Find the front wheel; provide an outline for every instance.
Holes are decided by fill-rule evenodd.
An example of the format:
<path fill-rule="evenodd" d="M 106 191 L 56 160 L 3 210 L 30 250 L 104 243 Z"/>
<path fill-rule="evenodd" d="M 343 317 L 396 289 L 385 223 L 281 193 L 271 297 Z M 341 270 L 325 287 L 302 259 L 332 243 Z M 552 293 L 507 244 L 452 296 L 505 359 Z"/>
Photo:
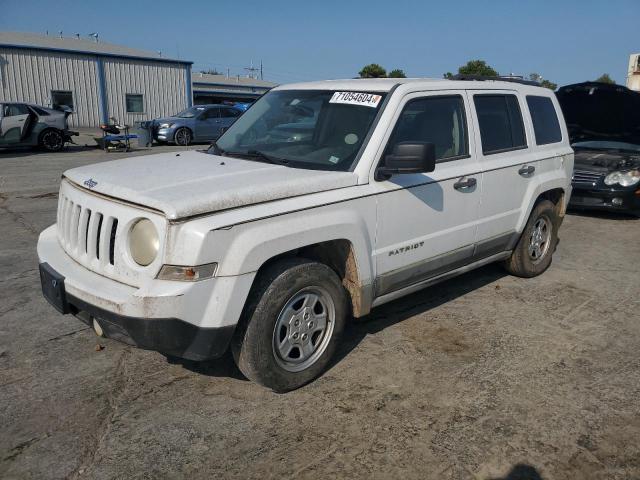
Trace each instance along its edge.
<path fill-rule="evenodd" d="M 174 136 L 174 140 L 176 144 L 182 146 L 186 146 L 190 144 L 192 140 L 192 136 L 191 132 L 188 128 L 182 127 L 176 131 Z"/>
<path fill-rule="evenodd" d="M 510 258 L 506 260 L 504 266 L 510 274 L 522 277 L 533 277 L 541 274 L 550 266 L 557 241 L 558 229 L 560 222 L 556 207 L 553 203 L 547 200 L 543 200 L 536 205 L 532 211 L 523 233 Z"/>
<path fill-rule="evenodd" d="M 57 152 L 62 150 L 64 146 L 64 138 L 63 134 L 59 131 L 54 129 L 50 129 L 43 132 L 40 137 L 40 146 L 44 149 L 51 152 Z"/>
<path fill-rule="evenodd" d="M 335 272 L 325 265 L 305 259 L 289 259 L 277 263 L 260 274 L 251 293 L 241 321 L 232 343 L 232 351 L 238 367 L 247 378 L 277 392 L 285 392 L 299 388 L 319 376 L 327 367 L 334 353 L 345 324 L 348 309 L 346 292 Z"/>

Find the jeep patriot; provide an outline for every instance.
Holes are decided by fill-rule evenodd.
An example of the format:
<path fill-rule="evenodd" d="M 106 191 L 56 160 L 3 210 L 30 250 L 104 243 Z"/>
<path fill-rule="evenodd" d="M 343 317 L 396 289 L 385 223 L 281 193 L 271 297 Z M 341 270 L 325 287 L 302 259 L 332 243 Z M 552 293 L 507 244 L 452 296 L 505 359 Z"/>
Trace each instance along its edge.
<path fill-rule="evenodd" d="M 523 277 L 537 276 L 549 268 L 571 190 L 573 155 L 562 113 L 552 91 L 518 82 L 411 79 L 357 79 L 294 84 L 277 87 L 262 97 L 205 151 L 184 151 L 126 159 L 71 169 L 62 177 L 56 223 L 42 232 L 37 245 L 43 294 L 58 311 L 75 315 L 103 336 L 172 356 L 198 361 L 219 357 L 229 349 L 244 376 L 279 393 L 295 389 L 319 376 L 330 362 L 348 318 L 365 316 L 375 307 L 490 262 L 501 262 L 509 273 Z"/>

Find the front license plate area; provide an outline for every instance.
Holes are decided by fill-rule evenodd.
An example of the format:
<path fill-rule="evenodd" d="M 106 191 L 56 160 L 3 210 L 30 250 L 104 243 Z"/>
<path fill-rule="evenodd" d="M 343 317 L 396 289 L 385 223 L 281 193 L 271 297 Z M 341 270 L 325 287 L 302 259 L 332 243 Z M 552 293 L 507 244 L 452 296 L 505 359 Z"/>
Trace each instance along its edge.
<path fill-rule="evenodd" d="M 65 314 L 69 313 L 69 306 L 66 300 L 66 295 L 64 281 L 64 277 L 57 272 L 47 263 L 42 263 L 40 266 L 40 275 L 43 294 L 49 303 L 61 313 Z"/>

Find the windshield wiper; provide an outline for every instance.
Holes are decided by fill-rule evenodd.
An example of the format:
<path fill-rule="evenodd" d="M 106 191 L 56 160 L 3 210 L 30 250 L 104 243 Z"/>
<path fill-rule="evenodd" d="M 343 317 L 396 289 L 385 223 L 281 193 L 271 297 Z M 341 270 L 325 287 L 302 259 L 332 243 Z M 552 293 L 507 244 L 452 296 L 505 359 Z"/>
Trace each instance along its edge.
<path fill-rule="evenodd" d="M 265 161 L 263 162 L 279 165 L 284 165 L 290 162 L 285 159 L 273 156 L 257 150 L 250 150 L 246 152 L 224 152 L 230 156 L 237 156 L 242 158 L 253 159 L 259 159 L 259 161 Z"/>

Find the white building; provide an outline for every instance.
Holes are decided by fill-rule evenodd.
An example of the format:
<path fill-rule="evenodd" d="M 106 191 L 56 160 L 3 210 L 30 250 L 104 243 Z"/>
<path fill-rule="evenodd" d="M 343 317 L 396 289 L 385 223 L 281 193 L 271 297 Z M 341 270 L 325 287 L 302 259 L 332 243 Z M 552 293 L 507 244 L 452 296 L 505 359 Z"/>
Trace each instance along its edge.
<path fill-rule="evenodd" d="M 628 72 L 627 79 L 627 87 L 632 90 L 640 91 L 640 53 L 630 55 Z"/>
<path fill-rule="evenodd" d="M 192 105 L 191 76 L 191 61 L 165 58 L 158 53 L 153 53 L 82 38 L 7 32 L 0 32 L 0 101 L 14 101 L 36 103 L 44 106 L 69 105 L 76 112 L 69 118 L 72 126 L 96 126 L 112 117 L 131 125 L 135 122 L 174 114 Z"/>

